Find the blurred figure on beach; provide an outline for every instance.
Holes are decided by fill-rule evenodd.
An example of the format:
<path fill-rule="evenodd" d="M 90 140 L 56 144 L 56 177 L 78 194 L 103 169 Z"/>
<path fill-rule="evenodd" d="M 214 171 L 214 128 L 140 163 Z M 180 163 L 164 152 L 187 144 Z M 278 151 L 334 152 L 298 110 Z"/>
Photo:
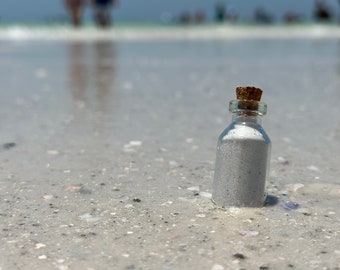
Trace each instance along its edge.
<path fill-rule="evenodd" d="M 111 7 L 117 3 L 117 1 L 115 0 L 92 0 L 94 11 L 94 20 L 97 26 L 104 28 L 109 27 L 111 24 Z"/>
<path fill-rule="evenodd" d="M 222 23 L 226 21 L 231 22 L 236 22 L 238 18 L 238 15 L 236 11 L 233 7 L 229 8 L 226 7 L 224 3 L 218 2 L 215 6 L 215 22 L 220 23 Z"/>
<path fill-rule="evenodd" d="M 64 0 L 64 3 L 67 10 L 70 16 L 73 26 L 78 27 L 80 26 L 82 22 L 81 21 L 82 13 L 84 5 L 84 0 Z"/>
<path fill-rule="evenodd" d="M 202 10 L 198 10 L 194 13 L 193 17 L 194 23 L 197 24 L 201 24 L 205 22 L 205 16 L 206 18 L 204 11 Z"/>
<path fill-rule="evenodd" d="M 203 24 L 205 21 L 205 13 L 201 10 L 199 9 L 191 15 L 189 12 L 185 11 L 180 14 L 178 18 L 178 23 L 182 25 L 187 25 L 192 23 L 197 24 Z"/>
<path fill-rule="evenodd" d="M 287 11 L 286 11 L 283 16 L 283 22 L 289 24 L 297 23 L 302 21 L 301 16 L 297 13 L 291 10 Z"/>
<path fill-rule="evenodd" d="M 189 12 L 185 11 L 181 13 L 178 19 L 179 23 L 183 25 L 186 25 L 191 23 L 192 22 L 192 18 Z"/>
<path fill-rule="evenodd" d="M 226 15 L 226 8 L 224 4 L 220 2 L 215 5 L 215 20 L 217 23 L 221 23 L 225 21 Z"/>
<path fill-rule="evenodd" d="M 330 9 L 327 5 L 325 1 L 317 0 L 315 2 L 314 13 L 314 17 L 316 21 L 322 22 L 329 21 L 332 19 L 332 15 Z"/>
<path fill-rule="evenodd" d="M 258 7 L 254 12 L 254 20 L 256 23 L 263 24 L 271 24 L 273 21 L 273 16 L 268 13 L 263 7 Z"/>

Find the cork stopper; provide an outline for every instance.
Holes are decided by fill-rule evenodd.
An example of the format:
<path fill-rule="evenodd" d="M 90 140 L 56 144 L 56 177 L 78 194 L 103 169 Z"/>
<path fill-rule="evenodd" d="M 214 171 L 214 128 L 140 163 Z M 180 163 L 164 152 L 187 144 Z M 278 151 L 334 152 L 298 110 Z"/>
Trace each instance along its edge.
<path fill-rule="evenodd" d="M 258 103 L 260 102 L 262 93 L 263 91 L 259 88 L 252 86 L 238 86 L 240 87 L 236 87 L 236 92 L 237 100 L 239 100 L 238 107 L 239 109 L 248 110 L 253 110 L 253 111 L 258 109 Z"/>
<path fill-rule="evenodd" d="M 261 96 L 263 91 L 259 88 L 251 86 L 239 86 L 237 87 L 236 88 L 236 95 L 238 100 L 250 100 L 259 101 L 261 100 Z"/>

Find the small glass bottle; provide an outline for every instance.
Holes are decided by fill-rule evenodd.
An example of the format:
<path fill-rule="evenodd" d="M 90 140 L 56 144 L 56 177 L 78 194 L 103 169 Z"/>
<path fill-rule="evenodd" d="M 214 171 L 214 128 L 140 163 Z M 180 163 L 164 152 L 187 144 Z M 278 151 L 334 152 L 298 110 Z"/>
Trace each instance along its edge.
<path fill-rule="evenodd" d="M 236 87 L 237 99 L 230 102 L 229 106 L 229 110 L 232 114 L 232 123 L 223 131 L 218 140 L 212 199 L 215 204 L 222 207 L 263 207 L 265 200 L 265 185 L 269 170 L 271 143 L 269 138 L 261 125 L 262 116 L 266 114 L 267 109 L 267 105 L 260 101 L 262 90 L 258 88 L 246 86 L 248 87 Z"/>

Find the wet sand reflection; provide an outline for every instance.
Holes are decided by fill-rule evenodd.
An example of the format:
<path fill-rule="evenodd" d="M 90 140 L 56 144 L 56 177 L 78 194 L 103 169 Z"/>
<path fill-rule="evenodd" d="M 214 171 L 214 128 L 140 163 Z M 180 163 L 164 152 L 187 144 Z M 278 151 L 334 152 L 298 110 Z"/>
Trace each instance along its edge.
<path fill-rule="evenodd" d="M 68 52 L 69 64 L 69 89 L 74 102 L 79 107 L 87 107 L 96 111 L 100 111 L 105 112 L 109 109 L 112 98 L 115 78 L 115 51 L 114 44 L 109 41 L 100 41 L 92 43 L 88 43 L 80 41 L 74 41 L 69 44 Z"/>
<path fill-rule="evenodd" d="M 91 142 L 106 141 L 110 140 L 110 136 L 111 129 L 106 128 L 112 124 L 112 117 L 114 117 L 114 112 L 117 108 L 117 97 L 115 89 L 115 48 L 113 43 L 108 41 L 98 41 L 96 42 L 73 42 L 69 44 L 68 52 L 69 54 L 68 60 L 69 64 L 68 69 L 69 92 L 71 97 L 71 102 L 70 115 L 72 123 L 70 128 L 70 132 L 75 132 L 75 134 L 83 134 L 83 141 L 85 135 Z"/>

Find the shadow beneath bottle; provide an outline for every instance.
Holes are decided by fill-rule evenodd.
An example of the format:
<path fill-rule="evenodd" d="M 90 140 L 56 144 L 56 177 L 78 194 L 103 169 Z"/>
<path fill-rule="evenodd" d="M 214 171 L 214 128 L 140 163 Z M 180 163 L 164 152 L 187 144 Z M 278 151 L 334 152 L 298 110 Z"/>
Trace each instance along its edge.
<path fill-rule="evenodd" d="M 264 207 L 269 207 L 277 205 L 279 201 L 278 199 L 279 198 L 273 195 L 267 195 L 267 198 L 266 196 Z"/>

